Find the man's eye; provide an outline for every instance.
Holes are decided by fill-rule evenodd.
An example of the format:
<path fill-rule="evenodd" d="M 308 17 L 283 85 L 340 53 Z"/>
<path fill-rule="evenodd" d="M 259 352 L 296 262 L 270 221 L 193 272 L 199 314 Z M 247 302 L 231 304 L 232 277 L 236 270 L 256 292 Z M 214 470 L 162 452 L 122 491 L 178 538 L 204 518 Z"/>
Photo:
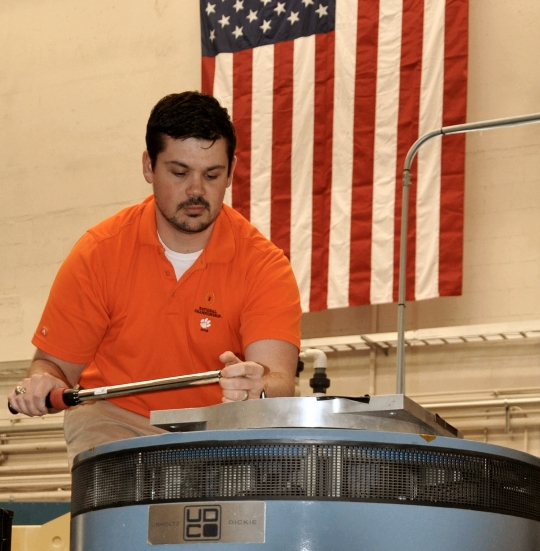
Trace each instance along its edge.
<path fill-rule="evenodd" d="M 182 177 L 186 175 L 186 173 L 184 172 L 174 172 L 173 174 L 177 177 Z"/>
<path fill-rule="evenodd" d="M 218 176 L 214 174 L 207 174 L 207 179 L 212 180 L 214 180 L 218 178 Z"/>

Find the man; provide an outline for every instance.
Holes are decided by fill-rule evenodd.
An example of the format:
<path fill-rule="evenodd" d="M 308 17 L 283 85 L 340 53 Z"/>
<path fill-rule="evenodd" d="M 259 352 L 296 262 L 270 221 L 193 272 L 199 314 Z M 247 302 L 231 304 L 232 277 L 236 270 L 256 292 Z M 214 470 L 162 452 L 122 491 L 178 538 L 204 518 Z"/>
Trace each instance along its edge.
<path fill-rule="evenodd" d="M 151 410 L 206 406 L 217 403 L 259 398 L 263 392 L 269 397 L 293 395 L 299 343 L 300 306 L 297 285 L 286 257 L 245 219 L 223 203 L 225 191 L 231 185 L 236 163 L 234 129 L 227 113 L 214 98 L 194 91 L 166 96 L 151 110 L 142 161 L 144 178 L 153 188 L 153 194 L 140 204 L 125 209 L 86 232 L 72 250 L 55 279 L 43 316 L 31 342 L 38 348 L 26 378 L 8 395 L 11 407 L 31 416 L 46 414 L 45 398 L 53 389 L 81 385 L 84 389 L 222 369 L 220 383 L 85 403 L 65 411 L 64 426 L 70 462 L 78 452 L 106 441 L 162 432 L 147 422 Z"/>

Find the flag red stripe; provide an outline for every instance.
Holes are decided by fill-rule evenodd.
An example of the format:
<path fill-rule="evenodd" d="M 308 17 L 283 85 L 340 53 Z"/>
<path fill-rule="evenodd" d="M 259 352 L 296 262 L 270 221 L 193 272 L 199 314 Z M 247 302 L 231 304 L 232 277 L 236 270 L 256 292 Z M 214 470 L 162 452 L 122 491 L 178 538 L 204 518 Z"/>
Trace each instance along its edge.
<path fill-rule="evenodd" d="M 370 304 L 371 261 L 372 217 L 373 182 L 374 172 L 374 139 L 375 133 L 376 93 L 377 54 L 379 19 L 379 0 L 360 0 L 358 7 L 354 119 L 353 172 L 351 218 L 350 268 L 349 304 Z"/>
<path fill-rule="evenodd" d="M 271 185 L 271 239 L 290 258 L 291 191 L 291 158 L 292 136 L 293 96 L 293 65 L 294 41 L 287 41 L 274 45 L 274 94 L 272 152 Z"/>
<path fill-rule="evenodd" d="M 202 76 L 202 81 L 201 92 L 212 95 L 213 91 L 215 71 L 215 65 L 216 57 L 208 57 L 204 56 L 206 57 L 202 57 L 202 64 L 201 68 Z"/>
<path fill-rule="evenodd" d="M 232 191 L 232 206 L 246 218 L 250 219 L 251 188 L 250 183 L 251 160 L 252 89 L 253 61 L 253 49 L 248 49 L 235 54 L 233 58 L 233 87 L 234 91 L 233 100 L 233 123 L 235 127 L 238 143 L 243 145 L 237 149 L 237 166 L 234 177 L 235 184 Z"/>
<path fill-rule="evenodd" d="M 453 135 L 442 138 L 442 155 L 441 168 L 442 174 L 440 212 L 439 284 L 439 296 L 450 296 L 462 294 L 463 243 L 464 168 L 465 164 L 465 135 Z M 464 0 L 447 0 L 446 13 L 445 58 L 445 79 L 443 97 L 443 126 L 463 123 L 466 119 L 468 28 L 468 2 Z"/>
<path fill-rule="evenodd" d="M 315 42 L 314 142 L 313 151 L 312 233 L 312 255 L 311 274 L 312 280 L 310 300 L 310 310 L 317 310 L 327 309 L 330 224 L 332 175 L 332 139 L 333 129 L 335 33 L 330 33 L 316 35 Z"/>
<path fill-rule="evenodd" d="M 401 60 L 398 126 L 397 149 L 395 219 L 394 262 L 394 300 L 398 299 L 399 273 L 399 259 L 402 199 L 402 177 L 405 157 L 409 149 L 418 137 L 422 59 L 423 0 L 404 0 L 403 5 Z M 417 186 L 413 185 L 409 187 L 406 283 L 406 297 L 409 301 L 414 299 L 416 236 L 416 196 Z"/>

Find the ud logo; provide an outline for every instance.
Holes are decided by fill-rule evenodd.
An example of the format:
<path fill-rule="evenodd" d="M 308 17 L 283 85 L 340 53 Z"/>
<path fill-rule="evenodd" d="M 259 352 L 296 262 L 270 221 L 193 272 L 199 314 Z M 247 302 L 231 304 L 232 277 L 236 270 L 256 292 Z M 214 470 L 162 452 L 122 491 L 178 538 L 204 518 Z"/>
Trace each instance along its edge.
<path fill-rule="evenodd" d="M 219 540 L 221 535 L 221 507 L 218 505 L 214 506 L 187 506 L 184 510 L 184 541 L 190 541 Z"/>

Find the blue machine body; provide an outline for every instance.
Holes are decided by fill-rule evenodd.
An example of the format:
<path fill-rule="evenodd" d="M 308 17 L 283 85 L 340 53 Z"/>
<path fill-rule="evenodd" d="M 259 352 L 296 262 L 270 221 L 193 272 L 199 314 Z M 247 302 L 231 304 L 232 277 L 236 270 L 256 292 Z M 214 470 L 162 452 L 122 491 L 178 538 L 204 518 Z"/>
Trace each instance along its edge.
<path fill-rule="evenodd" d="M 460 462 L 473 461 L 481 479 L 508 463 L 516 467 L 516 472 L 540 472 L 540 460 L 527 454 L 492 445 L 439 436 L 344 429 L 267 428 L 173 433 L 121 441 L 100 446 L 78 455 L 74 469 L 74 507 L 71 528 L 71 551 L 243 551 L 247 550 L 334 551 L 354 550 L 387 551 L 398 549 L 402 551 L 540 551 L 540 511 L 504 511 L 487 495 L 474 503 L 455 502 L 436 501 L 415 500 L 415 485 L 436 487 L 444 482 L 447 493 L 455 487 L 456 479 L 463 470 Z M 226 449 L 228 454 L 235 448 L 266 449 L 269 443 L 291 447 L 324 443 L 333 449 L 368 447 L 399 462 L 399 455 L 419 457 L 427 471 L 414 466 L 414 478 L 410 477 L 410 469 L 400 470 L 407 479 L 407 484 L 389 482 L 407 487 L 397 499 L 373 498 L 365 489 L 355 497 L 345 487 L 353 468 L 344 460 L 349 452 L 331 458 L 334 479 L 327 484 L 334 489 L 322 497 L 292 492 L 290 496 L 270 495 L 266 498 L 247 492 L 203 497 L 188 493 L 176 500 L 165 486 L 183 484 L 173 475 L 179 470 L 133 465 L 147 455 L 166 450 L 166 457 L 173 457 L 175 453 L 190 454 L 189 450 Z M 153 488 L 149 494 L 133 492 L 124 501 L 100 502 L 90 479 L 107 481 L 109 463 L 128 456 L 134 476 L 128 475 L 128 481 L 138 477 Z M 206 539 L 179 540 L 171 525 L 180 526 L 185 511 L 197 507 L 214 511 L 243 511 L 238 515 L 223 515 L 221 529 L 207 532 Z M 227 461 L 207 475 L 208 479 L 226 471 L 228 478 L 217 483 L 251 489 L 252 467 L 231 467 Z M 521 482 L 513 482 L 512 475 L 497 490 L 519 499 L 530 492 L 528 473 Z M 314 459 L 309 459 L 308 471 L 303 466 L 303 480 L 327 478 Z M 430 454 L 439 457 L 456 456 L 448 470 L 430 464 Z M 390 472 L 385 465 L 373 467 L 370 476 L 377 472 L 377 482 L 388 483 Z M 255 524 L 255 531 L 236 537 L 233 532 L 241 522 Z M 168 536 L 160 543 L 161 525 L 169 527 Z M 464 474 L 459 488 L 472 488 Z M 231 524 L 228 538 L 222 539 L 227 523 Z M 361 461 L 354 468 L 366 474 Z M 341 476 L 338 471 L 347 469 L 348 478 Z M 79 468 L 81 486 L 78 490 L 77 473 Z M 252 510 L 259 516 L 250 516 Z"/>

